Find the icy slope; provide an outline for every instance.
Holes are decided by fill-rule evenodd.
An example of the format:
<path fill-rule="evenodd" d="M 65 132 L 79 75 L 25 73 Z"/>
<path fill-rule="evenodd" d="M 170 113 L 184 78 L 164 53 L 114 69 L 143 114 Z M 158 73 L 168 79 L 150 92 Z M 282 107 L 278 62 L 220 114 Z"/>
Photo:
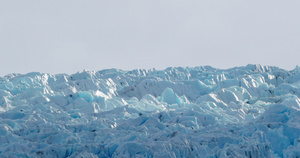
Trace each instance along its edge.
<path fill-rule="evenodd" d="M 114 69 L 98 71 L 85 71 L 71 75 L 62 74 L 54 75 L 35 73 L 30 73 L 25 75 L 13 74 L 0 78 L 0 157 L 145 157 L 286 157 L 300 157 L 300 67 L 288 71 L 274 67 L 255 65 L 248 65 L 244 67 L 238 67 L 225 70 L 216 69 L 208 66 L 191 68 L 168 68 L 164 70 L 141 70 L 125 71 Z"/>

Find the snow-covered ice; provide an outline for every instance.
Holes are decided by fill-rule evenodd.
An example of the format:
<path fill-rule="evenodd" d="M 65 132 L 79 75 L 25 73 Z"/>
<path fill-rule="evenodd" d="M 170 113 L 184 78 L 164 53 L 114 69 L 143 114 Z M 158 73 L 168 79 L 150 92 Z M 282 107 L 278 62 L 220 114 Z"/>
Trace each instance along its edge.
<path fill-rule="evenodd" d="M 141 70 L 126 71 L 115 69 L 102 70 L 97 72 L 84 70 L 85 71 L 71 75 L 63 74 L 52 75 L 40 73 L 12 74 L 0 78 L 0 157 L 125 157 L 209 157 L 213 158 L 234 157 L 256 158 L 271 157 L 282 157 L 291 158 L 300 157 L 300 68 L 289 71 L 276 67 L 256 65 L 249 65 L 228 69 L 216 69 L 209 66 L 189 68 L 168 68 L 164 70 Z"/>

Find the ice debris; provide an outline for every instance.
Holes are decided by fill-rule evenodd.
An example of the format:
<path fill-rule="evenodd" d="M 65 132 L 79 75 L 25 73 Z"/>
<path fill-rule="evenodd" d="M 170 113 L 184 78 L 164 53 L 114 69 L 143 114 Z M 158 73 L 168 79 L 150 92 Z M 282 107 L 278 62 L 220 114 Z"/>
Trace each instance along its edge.
<path fill-rule="evenodd" d="M 276 67 L 256 65 L 248 65 L 224 70 L 213 68 L 209 66 L 189 68 L 168 68 L 164 70 L 141 70 L 126 71 L 115 69 L 97 71 L 85 71 L 71 75 L 63 74 L 53 75 L 40 73 L 18 74 L 11 74 L 0 78 L 0 157 L 128 157 L 246 157 L 250 158 L 257 157 L 300 157 L 300 70 L 298 66 L 290 72 Z"/>

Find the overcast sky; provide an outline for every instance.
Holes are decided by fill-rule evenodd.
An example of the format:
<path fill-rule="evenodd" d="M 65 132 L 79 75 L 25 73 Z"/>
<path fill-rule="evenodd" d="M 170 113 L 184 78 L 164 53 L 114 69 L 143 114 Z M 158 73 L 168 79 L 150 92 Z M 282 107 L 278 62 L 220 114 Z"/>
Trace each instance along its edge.
<path fill-rule="evenodd" d="M 128 70 L 139 68 L 151 69 L 149 68 L 163 69 L 167 67 L 208 65 L 218 68 L 227 68 L 247 65 L 248 63 L 277 66 L 289 70 L 300 64 L 300 1 L 264 0 L 265 1 L 251 0 L 246 1 L 236 0 L 140 0 L 50 0 L 46 1 L 36 0 L 0 0 L 0 76 L 13 73 L 44 72 L 53 74 L 60 73 L 66 73 L 71 74 L 84 69 L 93 70 L 98 70 L 110 68 L 117 68 Z"/>

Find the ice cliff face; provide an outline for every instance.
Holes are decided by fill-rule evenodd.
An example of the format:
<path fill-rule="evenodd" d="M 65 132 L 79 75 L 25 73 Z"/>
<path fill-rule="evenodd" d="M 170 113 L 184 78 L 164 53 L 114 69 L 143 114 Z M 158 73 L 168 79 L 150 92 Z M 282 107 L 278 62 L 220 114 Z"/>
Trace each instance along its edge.
<path fill-rule="evenodd" d="M 23 75 L 13 74 L 0 78 L 0 157 L 145 157 L 243 157 L 247 158 L 262 157 L 300 157 L 300 67 L 288 71 L 274 67 L 255 65 L 248 65 L 244 67 L 239 67 L 223 70 L 213 68 L 208 66 L 191 68 L 168 68 L 164 70 L 141 70 L 125 71 L 114 69 L 98 71 L 85 71 L 71 75 L 62 74 L 56 75 L 33 73 Z"/>

